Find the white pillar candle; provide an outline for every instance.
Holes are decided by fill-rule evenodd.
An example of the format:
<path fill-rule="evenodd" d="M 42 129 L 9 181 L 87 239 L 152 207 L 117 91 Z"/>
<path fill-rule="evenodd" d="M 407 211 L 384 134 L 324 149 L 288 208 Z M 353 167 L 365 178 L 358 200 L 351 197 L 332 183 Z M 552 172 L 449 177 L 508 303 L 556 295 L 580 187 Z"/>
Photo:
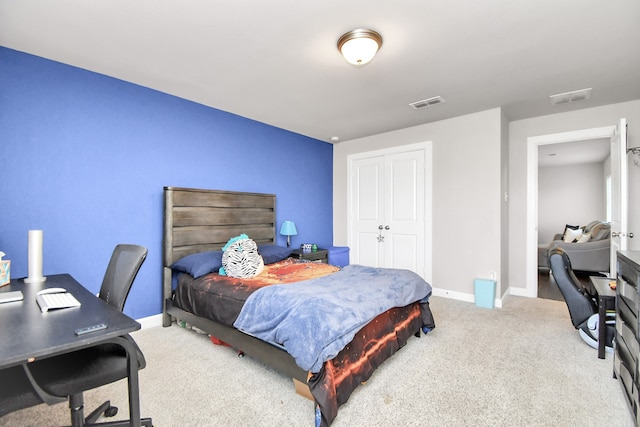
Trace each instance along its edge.
<path fill-rule="evenodd" d="M 24 281 L 27 283 L 43 282 L 47 279 L 43 275 L 43 230 L 29 230 L 28 235 L 28 276 Z"/>

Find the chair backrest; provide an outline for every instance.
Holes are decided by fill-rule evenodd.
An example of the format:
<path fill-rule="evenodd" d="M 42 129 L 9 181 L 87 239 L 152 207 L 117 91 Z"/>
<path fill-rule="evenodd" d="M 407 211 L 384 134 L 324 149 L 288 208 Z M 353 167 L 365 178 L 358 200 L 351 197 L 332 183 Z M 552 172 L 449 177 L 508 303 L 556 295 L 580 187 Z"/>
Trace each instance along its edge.
<path fill-rule="evenodd" d="M 597 308 L 592 300 L 582 292 L 582 286 L 571 268 L 570 260 L 568 254 L 561 248 L 557 247 L 549 250 L 549 259 L 550 267 L 553 277 L 559 288 L 567 305 L 570 315 L 572 323 L 576 329 L 580 328 L 588 319 L 592 315 L 597 312 Z"/>
<path fill-rule="evenodd" d="M 100 290 L 99 297 L 111 305 L 122 311 L 134 280 L 139 270 L 147 255 L 147 249 L 141 246 L 126 244 L 120 244 L 115 247 L 106 271 Z"/>

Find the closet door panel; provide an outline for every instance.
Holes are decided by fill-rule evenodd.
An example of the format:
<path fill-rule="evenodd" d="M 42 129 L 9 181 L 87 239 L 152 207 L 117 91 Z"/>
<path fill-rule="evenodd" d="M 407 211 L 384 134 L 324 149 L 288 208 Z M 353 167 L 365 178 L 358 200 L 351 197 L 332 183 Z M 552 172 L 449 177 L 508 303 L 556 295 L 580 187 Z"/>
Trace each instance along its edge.
<path fill-rule="evenodd" d="M 380 235 L 379 227 L 383 220 L 384 176 L 384 157 L 380 156 L 354 161 L 354 175 L 352 181 L 352 210 L 354 218 L 353 224 L 352 255 L 352 263 L 377 267 L 384 266 L 380 243 L 378 239 Z"/>
<path fill-rule="evenodd" d="M 424 202 L 425 198 L 424 187 L 424 151 L 418 150 L 389 155 L 385 156 L 385 197 L 384 201 L 385 233 L 385 245 L 384 250 L 385 266 L 396 268 L 405 268 L 423 275 L 424 271 Z"/>

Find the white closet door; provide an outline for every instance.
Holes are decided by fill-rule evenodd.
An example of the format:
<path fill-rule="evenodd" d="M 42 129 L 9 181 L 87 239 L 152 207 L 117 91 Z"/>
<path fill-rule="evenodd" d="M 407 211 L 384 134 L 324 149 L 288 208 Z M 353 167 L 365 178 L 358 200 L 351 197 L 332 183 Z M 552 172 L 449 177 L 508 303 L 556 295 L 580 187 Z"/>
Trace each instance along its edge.
<path fill-rule="evenodd" d="M 424 186 L 424 151 L 413 151 L 385 156 L 385 169 L 384 228 L 383 233 L 385 241 L 381 245 L 384 250 L 384 266 L 411 270 L 422 275 L 424 268 L 424 201 L 425 197 Z"/>
<path fill-rule="evenodd" d="M 351 262 L 367 266 L 409 269 L 424 277 L 425 259 L 425 150 L 413 150 L 405 151 L 397 150 L 400 152 L 381 155 L 366 156 L 352 160 L 351 167 L 351 219 L 350 230 Z"/>
<path fill-rule="evenodd" d="M 384 253 L 379 241 L 380 231 L 378 227 L 383 223 L 384 215 L 384 156 L 360 159 L 353 162 L 352 191 L 352 201 L 351 205 L 352 215 L 351 263 L 377 267 L 384 267 Z"/>

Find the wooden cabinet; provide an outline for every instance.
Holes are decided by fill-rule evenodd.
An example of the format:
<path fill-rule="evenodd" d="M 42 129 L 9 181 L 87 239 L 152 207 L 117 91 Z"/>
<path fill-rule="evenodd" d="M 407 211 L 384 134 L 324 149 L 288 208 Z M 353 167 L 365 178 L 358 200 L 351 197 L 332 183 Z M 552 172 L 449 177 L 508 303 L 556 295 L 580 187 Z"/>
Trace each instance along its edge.
<path fill-rule="evenodd" d="M 640 342 L 638 316 L 640 273 L 640 251 L 617 251 L 616 318 L 616 330 L 614 344 L 614 373 L 621 385 L 637 425 L 640 425 L 640 405 L 638 387 L 640 383 L 640 372 L 638 364 L 638 358 L 640 347 Z"/>

